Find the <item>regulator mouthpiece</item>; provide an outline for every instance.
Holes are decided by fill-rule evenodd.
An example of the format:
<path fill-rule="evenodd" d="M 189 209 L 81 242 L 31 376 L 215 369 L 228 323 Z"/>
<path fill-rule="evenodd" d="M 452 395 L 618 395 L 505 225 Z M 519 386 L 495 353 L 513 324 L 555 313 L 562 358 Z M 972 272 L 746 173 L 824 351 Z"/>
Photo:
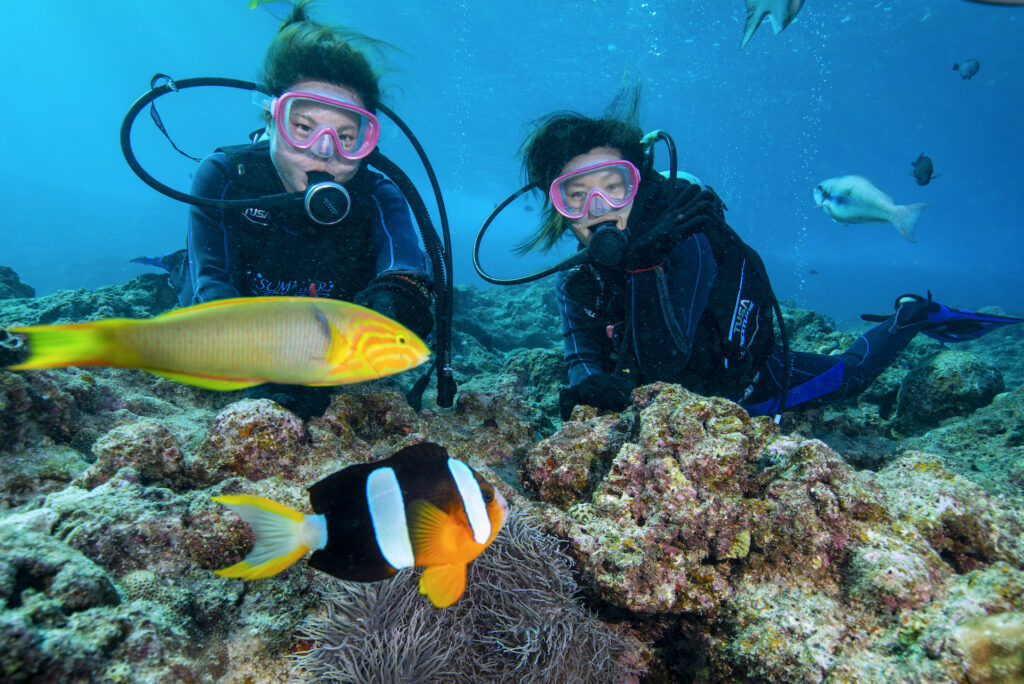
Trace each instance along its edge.
<path fill-rule="evenodd" d="M 309 183 L 305 194 L 304 203 L 305 210 L 312 220 L 321 225 L 331 225 L 341 222 L 347 215 L 351 206 L 350 196 L 347 190 L 334 180 L 333 176 L 327 173 L 318 171 L 307 173 Z"/>
<path fill-rule="evenodd" d="M 597 225 L 592 237 L 587 247 L 589 258 L 595 263 L 604 267 L 615 267 L 621 263 L 628 244 L 628 238 L 624 231 L 620 230 L 615 222 L 609 221 Z"/>

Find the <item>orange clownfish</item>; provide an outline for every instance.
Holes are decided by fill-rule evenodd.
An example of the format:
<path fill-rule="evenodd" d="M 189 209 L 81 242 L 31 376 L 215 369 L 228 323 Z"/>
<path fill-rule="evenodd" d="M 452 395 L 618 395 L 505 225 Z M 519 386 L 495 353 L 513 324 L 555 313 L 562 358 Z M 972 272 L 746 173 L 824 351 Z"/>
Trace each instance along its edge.
<path fill-rule="evenodd" d="M 217 496 L 213 499 L 228 506 L 250 525 L 256 539 L 251 552 L 239 563 L 215 572 L 220 576 L 247 579 L 268 577 L 281 572 L 312 550 L 308 563 L 316 569 L 345 580 L 368 582 L 386 579 L 405 567 L 426 566 L 419 581 L 420 593 L 426 595 L 437 609 L 448 607 L 465 591 L 467 567 L 495 538 L 508 515 L 508 506 L 501 493 L 463 462 L 450 457 L 444 448 L 431 442 L 406 447 L 381 462 L 347 466 L 309 487 L 310 503 L 315 514 L 308 515 L 261 497 L 242 495 Z"/>

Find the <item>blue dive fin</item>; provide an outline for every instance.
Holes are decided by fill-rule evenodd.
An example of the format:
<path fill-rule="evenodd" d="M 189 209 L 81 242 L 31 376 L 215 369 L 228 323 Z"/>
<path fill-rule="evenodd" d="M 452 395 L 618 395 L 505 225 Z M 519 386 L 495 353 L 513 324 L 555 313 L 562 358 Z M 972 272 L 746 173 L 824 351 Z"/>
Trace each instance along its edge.
<path fill-rule="evenodd" d="M 975 339 L 999 327 L 1024 322 L 1022 318 L 980 313 L 972 311 L 953 308 L 937 302 L 931 303 L 938 306 L 938 311 L 928 311 L 928 319 L 931 325 L 920 332 L 934 339 L 945 342 L 957 342 Z"/>
<path fill-rule="evenodd" d="M 868 314 L 863 314 L 861 319 L 877 322 L 892 320 L 891 330 L 895 331 L 903 329 L 914 328 L 921 333 L 942 342 L 958 342 L 976 339 L 993 330 L 1000 327 L 1024 322 L 1022 318 L 983 313 L 953 308 L 933 300 L 929 290 L 927 298 L 914 294 L 905 294 L 897 298 L 895 305 L 896 313 L 888 316 Z"/>
<path fill-rule="evenodd" d="M 141 256 L 129 260 L 130 263 L 156 267 L 164 270 L 170 273 L 174 272 L 176 268 L 179 268 L 187 256 L 187 249 L 180 249 L 173 252 L 160 256 Z"/>

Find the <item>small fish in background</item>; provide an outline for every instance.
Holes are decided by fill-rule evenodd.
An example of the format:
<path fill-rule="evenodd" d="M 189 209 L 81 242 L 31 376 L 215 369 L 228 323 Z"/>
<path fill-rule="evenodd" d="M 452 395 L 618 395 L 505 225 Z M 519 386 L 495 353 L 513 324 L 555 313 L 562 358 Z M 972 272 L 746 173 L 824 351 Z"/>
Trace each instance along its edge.
<path fill-rule="evenodd" d="M 252 10 L 258 8 L 262 8 L 274 18 L 280 21 L 286 21 L 294 8 L 294 3 L 290 0 L 249 0 L 248 9 Z"/>
<path fill-rule="evenodd" d="M 980 64 L 978 60 L 970 59 L 960 63 L 955 63 L 953 66 L 953 70 L 958 71 L 962 79 L 970 79 L 980 71 Z"/>
<path fill-rule="evenodd" d="M 891 198 L 866 178 L 855 174 L 823 180 L 814 190 L 814 198 L 817 206 L 836 222 L 847 224 L 882 222 L 891 223 L 908 242 L 916 243 L 915 230 L 921 214 L 927 205 L 920 203 L 908 205 L 896 205 Z"/>
<path fill-rule="evenodd" d="M 531 212 L 535 211 L 535 207 L 533 205 L 529 204 L 524 204 L 523 207 L 524 211 Z"/>
<path fill-rule="evenodd" d="M 1024 0 L 969 0 L 979 4 L 984 4 L 1004 6 L 1024 6 Z"/>
<path fill-rule="evenodd" d="M 814 269 L 809 269 L 808 274 L 811 275 L 818 275 L 820 272 L 818 270 Z"/>
<path fill-rule="evenodd" d="M 940 177 L 940 174 L 935 174 L 932 160 L 922 152 L 916 160 L 912 164 L 913 170 L 911 173 L 915 178 L 918 185 L 923 186 L 929 184 L 932 179 Z"/>
<path fill-rule="evenodd" d="M 740 50 L 746 45 L 767 15 L 772 25 L 774 33 L 777 34 L 789 26 L 795 18 L 804 4 L 804 0 L 746 0 L 747 17 L 743 37 L 741 41 Z"/>
<path fill-rule="evenodd" d="M 347 466 L 309 487 L 310 504 L 315 514 L 305 514 L 259 496 L 231 495 L 212 497 L 237 513 L 251 527 L 256 540 L 251 551 L 241 562 L 215 572 L 220 576 L 252 580 L 272 576 L 287 568 L 312 550 L 308 565 L 344 580 L 371 582 L 389 578 L 402 568 L 426 565 L 419 582 L 420 591 L 437 609 L 451 606 L 465 591 L 467 566 L 494 540 L 507 517 L 509 507 L 501 493 L 465 463 L 450 457 L 444 448 L 431 442 L 405 447 L 384 461 Z"/>
<path fill-rule="evenodd" d="M 430 350 L 410 329 L 368 308 L 339 300 L 299 297 L 258 297 L 226 299 L 170 311 L 148 320 L 110 319 L 80 323 L 9 328 L 9 332 L 27 335 L 31 357 L 7 370 L 26 370 L 75 366 L 105 366 L 141 369 L 183 383 L 216 390 L 237 390 L 268 382 L 318 386 L 347 384 L 385 377 L 419 366 L 430 358 Z"/>

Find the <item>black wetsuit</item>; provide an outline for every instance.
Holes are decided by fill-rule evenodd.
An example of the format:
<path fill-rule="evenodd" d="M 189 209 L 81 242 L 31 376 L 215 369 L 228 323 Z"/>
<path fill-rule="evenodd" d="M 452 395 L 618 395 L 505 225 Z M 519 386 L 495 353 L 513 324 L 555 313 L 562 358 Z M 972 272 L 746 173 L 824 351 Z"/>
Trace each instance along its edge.
<path fill-rule="evenodd" d="M 759 257 L 725 224 L 723 206 L 711 189 L 700 189 L 681 179 L 673 183 L 656 178 L 644 181 L 626 229 L 632 243 L 657 224 L 678 193 L 689 193 L 693 200 L 672 210 L 683 214 L 699 204 L 707 216 L 706 229 L 681 238 L 647 263 L 609 269 L 587 264 L 557 275 L 556 294 L 561 316 L 570 389 L 589 386 L 594 394 L 616 387 L 614 383 L 585 383 L 591 376 L 614 374 L 628 379 L 633 386 L 659 381 L 675 382 L 704 395 L 725 396 L 742 404 L 753 416 L 778 412 L 785 376 L 783 351 L 772 330 L 772 295 Z M 891 331 L 892 321 L 885 321 L 862 335 L 844 354 L 832 356 L 792 351 L 793 372 L 786 400 L 786 408 L 814 400 L 837 400 L 853 396 L 869 384 L 913 338 L 915 330 Z M 575 396 L 571 403 L 588 403 L 586 396 Z"/>
<path fill-rule="evenodd" d="M 222 210 L 195 206 L 191 207 L 187 245 L 188 261 L 179 299 L 185 305 L 232 297 L 271 296 L 309 296 L 334 298 L 365 304 L 400 321 L 425 338 L 432 326 L 429 270 L 406 200 L 395 184 L 364 165 L 345 186 L 351 198 L 351 211 L 341 223 L 326 227 L 313 222 L 299 205 L 292 209 Z M 230 199 L 264 196 L 287 192 L 273 166 L 266 141 L 223 149 L 204 159 L 196 172 L 191 193 L 197 196 Z"/>

